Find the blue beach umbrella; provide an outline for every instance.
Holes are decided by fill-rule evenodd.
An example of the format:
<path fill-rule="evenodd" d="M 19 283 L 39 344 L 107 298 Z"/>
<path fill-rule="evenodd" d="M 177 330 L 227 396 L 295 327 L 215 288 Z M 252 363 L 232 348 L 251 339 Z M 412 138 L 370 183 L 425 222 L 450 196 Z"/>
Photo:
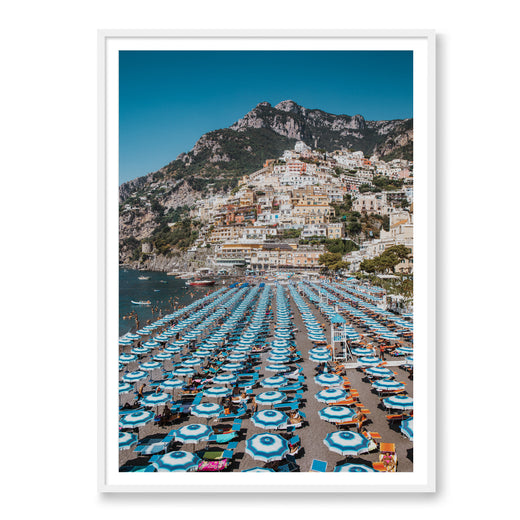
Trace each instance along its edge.
<path fill-rule="evenodd" d="M 337 402 L 344 399 L 347 395 L 346 391 L 342 389 L 332 388 L 322 390 L 315 395 L 315 397 L 319 402 L 323 402 L 329 404 Z"/>
<path fill-rule="evenodd" d="M 272 342 L 272 346 L 275 347 L 286 347 L 290 346 L 290 341 L 288 340 L 282 340 L 278 339 L 280 340 L 275 340 Z"/>
<path fill-rule="evenodd" d="M 276 376 L 269 377 L 262 380 L 260 383 L 262 387 L 270 388 L 274 388 L 279 387 L 285 385 L 288 381 L 286 377 L 280 375 L 276 375 Z"/>
<path fill-rule="evenodd" d="M 189 471 L 197 468 L 201 460 L 198 456 L 192 453 L 184 451 L 172 451 L 160 457 L 154 462 L 152 464 L 158 472 L 166 472 Z"/>
<path fill-rule="evenodd" d="M 119 425 L 123 428 L 137 428 L 144 425 L 153 420 L 155 414 L 150 411 L 137 411 L 125 415 L 120 418 Z"/>
<path fill-rule="evenodd" d="M 131 334 L 127 334 L 125 337 L 125 339 L 129 339 L 133 341 L 140 339 L 141 337 L 140 335 L 135 333 L 136 334 L 132 333 Z"/>
<path fill-rule="evenodd" d="M 291 354 L 291 350 L 289 348 L 281 347 L 274 347 L 276 348 L 271 348 L 271 354 L 282 355 L 289 355 Z"/>
<path fill-rule="evenodd" d="M 139 367 L 142 371 L 143 370 L 149 371 L 156 370 L 162 367 L 162 363 L 161 363 L 157 361 L 151 361 L 140 364 Z"/>
<path fill-rule="evenodd" d="M 365 373 L 369 376 L 375 378 L 386 378 L 391 377 L 395 374 L 389 369 L 385 367 L 370 367 L 365 370 Z"/>
<path fill-rule="evenodd" d="M 122 381 L 124 382 L 119 382 L 119 393 L 126 393 L 130 392 L 135 389 L 134 388 L 130 383 L 126 382 Z"/>
<path fill-rule="evenodd" d="M 156 341 L 161 342 L 165 342 L 169 340 L 170 336 L 169 336 L 165 334 L 160 334 L 154 337 L 155 342 Z"/>
<path fill-rule="evenodd" d="M 200 417 L 208 418 L 215 417 L 219 415 L 223 412 L 223 407 L 215 403 L 201 403 L 191 408 L 191 414 Z"/>
<path fill-rule="evenodd" d="M 286 399 L 286 395 L 279 391 L 269 391 L 258 394 L 255 398 L 257 404 L 266 405 L 278 404 L 282 402 Z"/>
<path fill-rule="evenodd" d="M 326 436 L 323 442 L 330 450 L 344 456 L 359 455 L 359 454 L 368 453 L 369 442 L 367 438 L 357 432 L 345 431 L 338 431 L 330 433 Z"/>
<path fill-rule="evenodd" d="M 151 350 L 145 347 L 133 347 L 131 351 L 132 355 L 133 354 L 139 355 L 148 354 L 150 351 Z"/>
<path fill-rule="evenodd" d="M 330 350 L 326 347 L 315 347 L 311 349 L 310 348 L 309 353 L 310 355 L 314 355 L 329 354 L 330 352 Z"/>
<path fill-rule="evenodd" d="M 220 384 L 218 385 L 225 384 L 232 384 L 236 383 L 238 377 L 233 374 L 220 374 L 214 378 L 213 379 L 213 383 Z"/>
<path fill-rule="evenodd" d="M 343 384 L 343 378 L 335 374 L 328 373 L 324 373 L 315 377 L 314 380 L 316 383 L 322 386 L 335 386 Z"/>
<path fill-rule="evenodd" d="M 374 356 L 365 356 L 367 357 L 362 357 L 358 358 L 358 362 L 360 365 L 367 366 L 376 366 L 382 362 L 382 360 L 381 359 Z"/>
<path fill-rule="evenodd" d="M 119 345 L 122 346 L 128 346 L 133 345 L 134 341 L 130 339 L 126 338 L 122 338 L 120 339 L 119 340 Z"/>
<path fill-rule="evenodd" d="M 334 472 L 377 472 L 377 470 L 369 466 L 368 466 L 361 464 L 342 464 L 344 465 L 337 466 L 334 470 Z"/>
<path fill-rule="evenodd" d="M 126 354 L 124 353 L 119 356 L 119 362 L 124 364 L 132 362 L 137 360 L 137 356 L 134 354 Z"/>
<path fill-rule="evenodd" d="M 372 387 L 378 391 L 397 391 L 404 390 L 406 386 L 402 383 L 391 379 L 380 379 L 372 383 Z"/>
<path fill-rule="evenodd" d="M 321 363 L 329 361 L 332 359 L 330 353 L 324 354 L 313 353 L 309 356 L 309 360 L 317 363 Z"/>
<path fill-rule="evenodd" d="M 166 403 L 171 402 L 171 395 L 166 393 L 154 393 L 148 395 L 141 400 L 141 404 L 148 407 L 158 406 Z"/>
<path fill-rule="evenodd" d="M 290 357 L 286 355 L 276 354 L 271 354 L 267 359 L 266 361 L 271 364 L 286 363 L 290 362 L 291 358 Z"/>
<path fill-rule="evenodd" d="M 225 371 L 229 371 L 234 372 L 232 371 L 237 371 L 243 368 L 243 364 L 239 363 L 227 363 L 223 365 L 222 364 L 221 369 Z"/>
<path fill-rule="evenodd" d="M 398 355 L 405 355 L 407 356 L 413 354 L 413 348 L 407 347 L 400 347 L 394 350 L 394 352 Z"/>
<path fill-rule="evenodd" d="M 356 347 L 351 350 L 352 354 L 356 356 L 356 357 L 360 357 L 373 355 L 374 351 L 371 349 L 364 347 Z"/>
<path fill-rule="evenodd" d="M 138 370 L 137 371 L 129 372 L 123 375 L 123 378 L 122 378 L 124 382 L 133 383 L 148 377 L 148 373 L 146 371 Z"/>
<path fill-rule="evenodd" d="M 202 362 L 200 358 L 195 357 L 182 361 L 182 366 L 187 367 L 192 367 L 200 365 Z"/>
<path fill-rule="evenodd" d="M 202 394 L 206 397 L 215 397 L 220 398 L 229 396 L 232 392 L 230 388 L 225 387 L 221 386 L 217 386 L 206 389 Z"/>
<path fill-rule="evenodd" d="M 119 432 L 119 449 L 121 450 L 128 449 L 138 442 L 138 438 L 137 435 L 129 432 Z"/>
<path fill-rule="evenodd" d="M 248 358 L 247 354 L 238 352 L 240 353 L 234 353 L 229 355 L 227 358 L 228 361 L 237 362 L 244 361 Z"/>
<path fill-rule="evenodd" d="M 160 383 L 159 386 L 161 389 L 168 390 L 173 390 L 177 388 L 181 388 L 185 386 L 185 382 L 179 379 L 169 379 Z"/>
<path fill-rule="evenodd" d="M 288 441 L 279 435 L 267 433 L 262 433 L 253 436 L 246 441 L 246 447 L 245 452 L 253 458 L 253 459 L 268 462 L 278 460 L 282 460 L 284 456 L 288 453 L 289 449 Z"/>
<path fill-rule="evenodd" d="M 173 345 L 169 345 L 165 347 L 164 351 L 172 354 L 176 354 L 182 351 L 182 347 Z"/>
<path fill-rule="evenodd" d="M 408 410 L 413 409 L 413 398 L 406 396 L 392 396 L 383 399 L 382 401 L 385 406 L 390 409 L 404 410 Z"/>
<path fill-rule="evenodd" d="M 335 423 L 349 421 L 353 420 L 356 415 L 356 412 L 349 408 L 344 406 L 329 406 L 319 411 L 320 418 L 326 421 Z"/>
<path fill-rule="evenodd" d="M 149 348 L 155 348 L 160 347 L 160 343 L 156 341 L 150 340 L 150 341 L 145 342 L 141 345 L 144 347 Z"/>
<path fill-rule="evenodd" d="M 254 467 L 254 468 L 247 469 L 242 471 L 243 472 L 275 472 L 273 469 L 269 468 L 258 467 Z"/>
<path fill-rule="evenodd" d="M 202 424 L 194 423 L 182 427 L 175 431 L 175 439 L 185 444 L 193 444 L 203 440 L 207 440 L 213 434 L 213 430 L 209 426 Z"/>
<path fill-rule="evenodd" d="M 251 351 L 251 347 L 249 346 L 236 346 L 232 348 L 232 350 L 233 354 L 238 353 L 246 353 Z"/>
<path fill-rule="evenodd" d="M 195 374 L 196 372 L 193 368 L 189 367 L 178 367 L 172 371 L 173 376 L 182 377 L 189 376 Z"/>
<path fill-rule="evenodd" d="M 272 365 L 267 365 L 265 369 L 266 371 L 275 372 L 287 372 L 291 370 L 291 369 L 288 365 L 278 364 L 270 364 Z"/>
<path fill-rule="evenodd" d="M 251 418 L 251 420 L 255 426 L 266 429 L 276 429 L 283 425 L 286 425 L 289 418 L 285 413 L 280 411 L 274 410 L 263 410 L 255 413 Z"/>
<path fill-rule="evenodd" d="M 411 418 L 403 419 L 401 422 L 400 429 L 403 434 L 404 435 L 409 439 L 413 441 L 413 417 L 409 417 Z"/>
<path fill-rule="evenodd" d="M 161 352 L 155 355 L 154 355 L 152 359 L 155 361 L 160 362 L 170 359 L 174 356 L 173 355 L 172 353 L 165 352 Z"/>

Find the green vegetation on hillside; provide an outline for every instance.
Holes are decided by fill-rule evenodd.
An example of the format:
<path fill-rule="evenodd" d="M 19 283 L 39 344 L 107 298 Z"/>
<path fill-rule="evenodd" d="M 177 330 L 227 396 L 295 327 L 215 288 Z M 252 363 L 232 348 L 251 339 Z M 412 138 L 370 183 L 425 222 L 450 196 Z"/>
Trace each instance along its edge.
<path fill-rule="evenodd" d="M 380 255 L 372 259 L 363 260 L 360 265 L 360 269 L 368 273 L 387 273 L 388 271 L 395 272 L 395 267 L 403 260 L 410 258 L 411 250 L 403 245 L 397 245 L 388 248 Z"/>

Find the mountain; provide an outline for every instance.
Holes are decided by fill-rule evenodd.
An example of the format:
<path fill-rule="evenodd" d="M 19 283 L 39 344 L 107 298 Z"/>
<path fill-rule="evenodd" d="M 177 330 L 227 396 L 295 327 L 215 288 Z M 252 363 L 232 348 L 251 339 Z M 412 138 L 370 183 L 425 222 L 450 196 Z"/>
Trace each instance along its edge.
<path fill-rule="evenodd" d="M 284 150 L 293 148 L 296 141 L 301 140 L 311 147 L 332 151 L 343 147 L 362 151 L 369 156 L 375 153 L 382 158 L 399 158 L 412 159 L 413 119 L 382 121 L 367 121 L 360 115 L 333 115 L 318 109 L 307 109 L 288 99 L 273 107 L 267 102 L 260 103 L 242 118 L 229 127 L 204 134 L 189 152 L 180 154 L 176 159 L 156 172 L 122 185 L 120 189 L 121 202 L 125 200 L 151 180 L 185 180 L 193 190 L 200 191 L 211 183 L 216 190 L 232 188 L 242 175 L 251 173 L 260 168 L 266 159 L 279 157 Z"/>
<path fill-rule="evenodd" d="M 290 100 L 286 100 L 274 106 L 267 102 L 262 102 L 228 128 L 212 131 L 202 135 L 190 152 L 180 154 L 176 159 L 159 170 L 121 185 L 119 190 L 120 204 L 120 237 L 121 241 L 131 246 L 134 239 L 141 240 L 148 238 L 160 228 L 180 217 L 180 209 L 191 206 L 198 197 L 210 187 L 215 191 L 225 191 L 235 186 L 239 178 L 260 169 L 267 159 L 278 158 L 286 149 L 293 149 L 296 141 L 302 141 L 312 148 L 330 151 L 343 148 L 363 151 L 367 157 L 376 154 L 383 159 L 403 158 L 411 160 L 413 145 L 413 120 L 367 121 L 360 115 L 334 115 L 318 109 L 307 109 Z"/>

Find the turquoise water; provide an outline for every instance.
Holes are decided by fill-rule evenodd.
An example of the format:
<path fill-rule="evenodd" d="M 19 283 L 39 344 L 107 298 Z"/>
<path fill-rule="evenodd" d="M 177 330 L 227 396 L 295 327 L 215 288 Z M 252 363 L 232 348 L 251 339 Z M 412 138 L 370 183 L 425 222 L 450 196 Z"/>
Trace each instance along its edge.
<path fill-rule="evenodd" d="M 184 280 L 178 279 L 165 273 L 119 269 L 119 334 L 123 335 L 130 331 L 134 331 L 138 328 L 134 316 L 129 317 L 130 312 L 136 313 L 139 321 L 139 328 L 145 326 L 148 320 L 154 321 L 180 307 L 190 303 L 195 299 L 201 298 L 209 292 L 215 291 L 222 286 L 204 287 L 187 287 Z M 150 301 L 151 305 L 133 305 L 130 300 L 139 301 Z M 138 280 L 139 276 L 148 276 L 150 280 Z"/>

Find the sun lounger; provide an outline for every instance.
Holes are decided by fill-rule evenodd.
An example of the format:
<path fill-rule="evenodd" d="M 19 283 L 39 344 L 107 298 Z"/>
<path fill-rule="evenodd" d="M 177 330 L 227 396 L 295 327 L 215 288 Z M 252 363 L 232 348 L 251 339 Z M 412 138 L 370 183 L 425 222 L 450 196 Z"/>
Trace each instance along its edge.
<path fill-rule="evenodd" d="M 287 462 L 287 463 L 280 466 L 277 469 L 278 472 L 296 472 L 300 471 L 300 468 L 296 462 L 294 455 L 288 454 L 287 454 L 285 458 Z"/>
<path fill-rule="evenodd" d="M 230 441 L 235 438 L 236 438 L 237 434 L 234 432 L 230 432 L 228 433 L 224 433 L 211 435 L 209 439 L 207 440 L 210 442 L 214 442 L 218 444 L 228 443 Z"/>
<path fill-rule="evenodd" d="M 403 415 L 401 414 L 389 414 L 387 415 L 386 416 L 387 421 L 388 420 L 390 424 L 400 423 L 403 418 Z"/>

